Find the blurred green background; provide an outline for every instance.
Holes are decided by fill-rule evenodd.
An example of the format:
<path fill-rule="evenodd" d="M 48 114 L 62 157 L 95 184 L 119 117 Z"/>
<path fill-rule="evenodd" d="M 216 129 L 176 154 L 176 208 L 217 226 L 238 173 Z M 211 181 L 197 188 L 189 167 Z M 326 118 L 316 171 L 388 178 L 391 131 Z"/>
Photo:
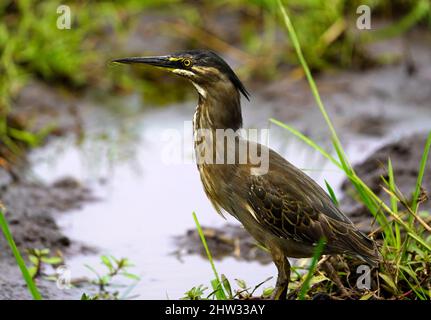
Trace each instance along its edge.
<path fill-rule="evenodd" d="M 276 12 L 274 0 L 230 0 L 212 1 L 208 0 L 192 1 L 168 0 L 79 1 L 67 2 L 56 0 L 39 1 L 7 0 L 0 3 L 0 136 L 2 145 L 14 146 L 14 140 L 21 140 L 30 145 L 37 144 L 39 138 L 13 127 L 7 116 L 13 106 L 13 99 L 29 80 L 36 79 L 71 92 L 79 93 L 88 90 L 116 93 L 129 92 L 138 81 L 146 89 L 142 91 L 146 98 L 162 105 L 187 96 L 176 84 L 178 80 L 173 78 L 163 78 L 163 82 L 150 71 L 123 72 L 118 68 L 111 68 L 108 63 L 110 59 L 127 55 L 161 54 L 176 50 L 196 48 L 208 48 L 221 52 L 238 71 L 245 82 L 251 79 L 255 82 L 273 80 L 282 74 L 294 69 L 297 60 Z M 362 69 L 394 61 L 390 56 L 372 56 L 366 51 L 367 44 L 401 35 L 413 27 L 431 30 L 430 0 L 332 0 L 292 0 L 283 2 L 291 15 L 307 60 L 316 73 L 334 68 L 349 68 Z M 372 30 L 363 31 L 356 29 L 357 7 L 363 4 L 370 6 L 372 14 Z M 63 3 L 71 7 L 71 30 L 62 30 L 55 27 L 58 18 L 57 7 Z M 171 89 L 161 91 L 157 86 Z M 169 93 L 160 96 L 160 91 Z"/>

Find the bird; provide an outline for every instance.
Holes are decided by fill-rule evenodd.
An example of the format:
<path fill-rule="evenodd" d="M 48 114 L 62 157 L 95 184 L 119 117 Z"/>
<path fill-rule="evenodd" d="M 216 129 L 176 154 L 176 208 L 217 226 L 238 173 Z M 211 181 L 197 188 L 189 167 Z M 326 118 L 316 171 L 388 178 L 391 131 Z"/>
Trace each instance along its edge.
<path fill-rule="evenodd" d="M 230 66 L 214 51 L 203 49 L 182 51 L 166 55 L 143 57 L 131 57 L 116 59 L 112 62 L 123 64 L 142 64 L 161 68 L 186 79 L 192 83 L 198 94 L 198 102 L 193 119 L 194 147 L 197 165 L 205 193 L 217 212 L 222 214 L 228 213 L 238 220 L 257 242 L 269 251 L 278 273 L 271 299 L 287 300 L 291 269 L 288 258 L 303 258 L 312 257 L 319 242 L 324 241 L 323 255 L 345 254 L 357 258 L 371 266 L 377 266 L 381 258 L 376 242 L 363 234 L 335 204 L 330 197 L 315 181 L 276 152 L 265 145 L 246 139 L 240 133 L 242 122 L 241 95 L 250 100 L 250 94 Z M 239 161 L 242 155 L 239 150 L 253 149 L 259 150 L 262 156 L 259 164 L 248 154 Z M 230 142 L 223 138 L 223 144 L 215 138 L 220 130 L 232 132 L 234 139 Z M 229 161 L 227 152 L 233 152 L 234 161 Z M 210 132 L 204 135 L 201 131 Z"/>

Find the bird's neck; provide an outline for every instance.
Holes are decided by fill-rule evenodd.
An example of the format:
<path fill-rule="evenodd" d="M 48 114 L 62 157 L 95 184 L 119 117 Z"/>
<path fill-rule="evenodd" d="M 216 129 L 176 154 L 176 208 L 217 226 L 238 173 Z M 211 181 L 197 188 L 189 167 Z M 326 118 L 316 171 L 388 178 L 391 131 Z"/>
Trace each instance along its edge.
<path fill-rule="evenodd" d="M 201 129 L 210 129 L 214 130 L 219 129 L 231 129 L 235 131 L 242 127 L 242 116 L 241 111 L 240 96 L 237 90 L 232 90 L 231 88 L 221 87 L 215 87 L 208 90 L 204 90 L 198 87 L 199 96 L 199 100 L 194 117 L 193 126 L 195 131 Z"/>

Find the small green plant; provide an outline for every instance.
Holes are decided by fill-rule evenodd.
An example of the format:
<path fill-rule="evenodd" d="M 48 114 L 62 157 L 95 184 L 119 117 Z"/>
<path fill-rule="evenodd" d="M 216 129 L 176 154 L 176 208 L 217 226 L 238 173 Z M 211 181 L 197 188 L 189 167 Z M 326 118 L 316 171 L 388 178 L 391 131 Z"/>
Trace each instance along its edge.
<path fill-rule="evenodd" d="M 255 292 L 264 284 L 271 280 L 274 277 L 270 277 L 258 284 L 253 287 L 248 286 L 244 280 L 239 279 L 235 279 L 235 283 L 237 284 L 238 288 L 233 291 L 230 281 L 226 277 L 226 276 L 222 274 L 221 277 L 223 289 L 224 289 L 227 296 L 225 300 L 231 300 L 236 299 L 245 300 L 255 298 Z M 202 285 L 198 285 L 200 286 L 194 287 L 185 293 L 184 297 L 180 298 L 183 300 L 199 300 L 218 299 L 215 291 L 213 291 L 208 294 L 205 293 L 209 288 Z M 260 298 L 265 299 L 269 298 L 273 291 L 273 287 L 269 287 L 264 289 Z"/>
<path fill-rule="evenodd" d="M 140 279 L 140 277 L 134 274 L 129 272 L 129 268 L 134 266 L 127 258 L 118 259 L 109 255 L 103 255 L 101 258 L 101 264 L 105 267 L 106 271 L 105 273 L 100 273 L 94 268 L 88 265 L 85 266 L 96 275 L 96 279 L 90 282 L 98 287 L 98 293 L 92 296 L 85 294 L 80 298 L 83 300 L 96 300 L 100 299 L 109 300 L 114 300 L 131 298 L 128 294 Z M 133 284 L 121 295 L 119 290 L 116 289 L 125 285 L 116 285 L 113 280 L 120 277 L 133 280 Z M 115 290 L 110 289 L 115 287 Z"/>
<path fill-rule="evenodd" d="M 85 293 L 84 292 L 81 296 L 80 300 L 98 300 L 98 296 L 97 295 L 91 296 Z"/>
<path fill-rule="evenodd" d="M 44 265 L 50 265 L 54 267 L 59 265 L 63 263 L 63 258 L 59 255 L 50 255 L 50 249 L 45 248 L 43 249 L 28 249 L 28 259 L 31 264 L 28 268 L 30 274 L 33 279 L 42 275 Z M 49 278 L 53 276 L 45 275 Z"/>
<path fill-rule="evenodd" d="M 186 292 L 183 298 L 180 299 L 185 300 L 200 300 L 207 299 L 207 297 L 204 297 L 204 294 L 208 287 L 204 287 L 203 285 L 199 285 L 199 286 L 193 288 Z"/>

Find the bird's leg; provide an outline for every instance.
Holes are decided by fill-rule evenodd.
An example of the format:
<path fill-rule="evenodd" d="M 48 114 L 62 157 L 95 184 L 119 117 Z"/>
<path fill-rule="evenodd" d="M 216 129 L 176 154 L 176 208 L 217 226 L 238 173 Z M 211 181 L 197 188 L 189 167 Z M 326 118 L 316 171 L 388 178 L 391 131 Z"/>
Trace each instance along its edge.
<path fill-rule="evenodd" d="M 290 281 L 290 264 L 286 256 L 278 248 L 271 250 L 272 257 L 275 264 L 278 270 L 278 275 L 275 288 L 272 294 L 271 299 L 276 300 L 286 300 L 287 296 L 288 285 Z"/>
<path fill-rule="evenodd" d="M 327 259 L 323 261 L 322 266 L 326 273 L 327 271 L 328 276 L 338 287 L 343 297 L 348 297 L 350 296 L 346 288 L 339 277 L 337 272 L 331 263 L 327 260 Z"/>

